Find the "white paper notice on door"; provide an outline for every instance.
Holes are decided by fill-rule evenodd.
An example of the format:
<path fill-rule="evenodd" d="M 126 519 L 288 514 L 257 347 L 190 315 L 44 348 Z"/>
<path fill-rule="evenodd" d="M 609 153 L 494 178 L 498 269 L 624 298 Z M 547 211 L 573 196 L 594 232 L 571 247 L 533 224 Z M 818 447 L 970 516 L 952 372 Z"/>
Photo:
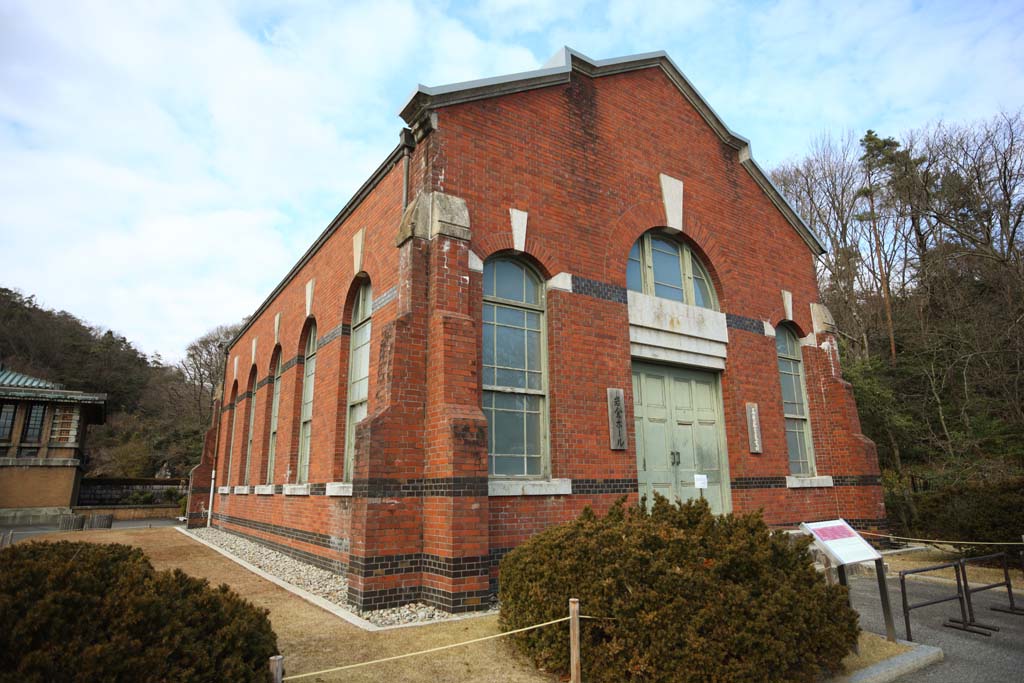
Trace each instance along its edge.
<path fill-rule="evenodd" d="M 843 519 L 832 520 L 800 524 L 800 529 L 814 537 L 815 545 L 826 554 L 835 565 L 843 565 L 880 559 L 881 555 Z"/>
<path fill-rule="evenodd" d="M 705 474 L 694 474 L 694 484 L 695 488 L 700 489 L 708 489 L 708 476 Z"/>

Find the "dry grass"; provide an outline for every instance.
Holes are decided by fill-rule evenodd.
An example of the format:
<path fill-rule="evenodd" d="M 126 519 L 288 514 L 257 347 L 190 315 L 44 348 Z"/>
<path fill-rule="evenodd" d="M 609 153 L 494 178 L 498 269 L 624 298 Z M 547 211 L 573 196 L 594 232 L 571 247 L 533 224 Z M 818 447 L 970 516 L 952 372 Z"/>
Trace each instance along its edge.
<path fill-rule="evenodd" d="M 401 654 L 468 640 L 498 633 L 497 616 L 488 616 L 378 632 L 366 632 L 313 605 L 248 571 L 220 554 L 174 530 L 165 528 L 116 531 L 90 531 L 62 534 L 50 534 L 32 539 L 51 541 L 66 540 L 102 543 L 121 543 L 141 547 L 157 570 L 179 568 L 191 575 L 208 579 L 213 584 L 225 583 L 257 605 L 268 609 L 281 651 L 285 658 L 286 675 L 294 675 Z M 432 683 L 511 682 L 555 683 L 555 677 L 537 671 L 530 662 L 513 650 L 504 638 L 450 650 L 347 671 L 300 679 L 306 681 L 344 681 L 357 683 L 379 681 L 428 681 Z M 905 651 L 907 646 L 889 643 L 875 634 L 861 633 L 860 654 L 848 656 L 843 662 L 847 674 Z M 568 628 L 564 624 L 548 628 Z"/>
<path fill-rule="evenodd" d="M 862 631 L 859 637 L 859 653 L 851 654 L 844 658 L 842 662 L 844 674 L 848 675 L 857 671 L 908 651 L 912 648 L 904 644 L 888 642 L 884 637 L 871 633 Z"/>
<path fill-rule="evenodd" d="M 897 575 L 899 571 L 922 568 L 932 565 L 947 563 L 958 559 L 958 555 L 954 553 L 931 548 L 920 551 L 887 556 L 885 561 L 889 566 L 889 575 Z M 987 583 L 997 583 L 1004 580 L 1004 575 L 1001 567 L 987 567 L 970 564 L 967 569 L 968 579 L 972 586 Z M 1024 585 L 1024 581 L 1019 563 L 1010 561 L 1010 582 L 1019 585 Z M 955 581 L 954 568 L 947 568 L 933 572 L 929 572 L 920 576 L 939 578 Z"/>

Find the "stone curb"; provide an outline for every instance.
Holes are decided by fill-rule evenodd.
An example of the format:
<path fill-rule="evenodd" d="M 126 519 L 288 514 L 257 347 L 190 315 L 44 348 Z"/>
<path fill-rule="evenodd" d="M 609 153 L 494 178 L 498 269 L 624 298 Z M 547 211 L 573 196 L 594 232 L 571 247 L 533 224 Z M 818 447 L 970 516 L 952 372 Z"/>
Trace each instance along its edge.
<path fill-rule="evenodd" d="M 912 646 L 912 650 L 888 659 L 844 677 L 831 679 L 830 683 L 888 683 L 910 673 L 915 672 L 928 666 L 943 660 L 944 654 L 940 648 L 922 644 L 899 640 L 900 644 Z"/>

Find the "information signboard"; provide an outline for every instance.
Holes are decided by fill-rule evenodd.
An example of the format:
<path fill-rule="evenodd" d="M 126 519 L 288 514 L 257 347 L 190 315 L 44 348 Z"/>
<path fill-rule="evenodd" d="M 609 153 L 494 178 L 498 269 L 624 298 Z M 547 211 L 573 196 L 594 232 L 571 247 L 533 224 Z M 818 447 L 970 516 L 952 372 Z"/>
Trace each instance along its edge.
<path fill-rule="evenodd" d="M 827 555 L 834 565 L 838 566 L 877 560 L 882 556 L 869 544 L 843 519 L 833 520 L 801 524 L 801 530 L 813 536 L 816 546 Z"/>

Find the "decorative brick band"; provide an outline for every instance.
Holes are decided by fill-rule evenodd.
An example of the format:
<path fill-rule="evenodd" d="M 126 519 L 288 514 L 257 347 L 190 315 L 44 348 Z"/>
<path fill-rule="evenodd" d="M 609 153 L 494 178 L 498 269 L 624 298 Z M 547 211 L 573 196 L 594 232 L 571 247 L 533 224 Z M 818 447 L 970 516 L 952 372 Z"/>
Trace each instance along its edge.
<path fill-rule="evenodd" d="M 627 291 L 624 287 L 585 278 L 576 275 L 572 275 L 572 292 L 604 300 L 623 304 L 627 303 Z"/>
<path fill-rule="evenodd" d="M 889 520 L 885 518 L 870 519 L 866 518 L 844 518 L 850 525 L 856 529 L 876 528 L 887 529 L 889 526 Z M 774 528 L 799 528 L 800 524 L 808 520 L 802 520 L 798 521 L 793 521 L 774 523 L 768 525 Z"/>
<path fill-rule="evenodd" d="M 256 388 L 257 390 L 269 384 L 273 384 L 274 380 L 273 375 L 269 375 L 258 382 Z"/>
<path fill-rule="evenodd" d="M 728 328 L 742 330 L 764 336 L 764 325 L 763 321 L 731 313 L 726 313 L 726 323 Z"/>
<path fill-rule="evenodd" d="M 237 405 L 248 399 L 252 397 L 253 392 L 247 391 L 236 397 L 235 405 Z"/>
<path fill-rule="evenodd" d="M 431 605 L 452 613 L 462 613 L 488 609 L 492 592 L 488 589 L 475 591 L 451 592 L 429 587 L 400 587 L 388 589 L 364 591 L 349 585 L 349 603 L 362 610 L 371 610 L 391 608 L 418 601 Z"/>
<path fill-rule="evenodd" d="M 372 300 L 372 310 L 376 311 L 392 301 L 397 297 L 397 288 L 393 286 Z"/>
<path fill-rule="evenodd" d="M 304 356 L 298 355 L 282 363 L 281 370 L 282 375 L 286 371 L 297 365 L 304 365 Z"/>
<path fill-rule="evenodd" d="M 212 519 L 270 534 L 284 538 L 322 547 L 335 551 L 347 552 L 349 548 L 349 540 L 345 538 L 335 537 L 326 534 L 232 516 L 220 513 L 215 513 Z"/>
<path fill-rule="evenodd" d="M 786 488 L 786 476 L 766 476 L 764 477 L 743 477 L 732 479 L 730 482 L 731 489 L 736 490 L 767 489 L 782 488 Z"/>
<path fill-rule="evenodd" d="M 267 539 L 242 532 L 236 529 L 230 529 L 216 523 L 212 525 L 223 531 L 235 535 L 281 553 L 298 560 L 313 565 L 330 572 L 341 574 L 346 573 L 346 566 L 344 562 L 336 559 L 328 558 Z"/>
<path fill-rule="evenodd" d="M 194 494 L 209 494 L 211 488 L 207 487 L 194 487 L 190 489 L 190 492 Z"/>
<path fill-rule="evenodd" d="M 833 482 L 835 486 L 881 486 L 881 479 L 879 475 L 833 475 Z"/>
<path fill-rule="evenodd" d="M 572 494 L 581 494 L 598 495 L 605 494 L 624 494 L 637 493 L 639 489 L 638 479 L 634 478 L 624 478 L 620 479 L 572 479 Z"/>
<path fill-rule="evenodd" d="M 353 481 L 353 496 L 366 498 L 433 497 L 453 497 L 474 496 L 487 497 L 487 477 L 453 477 L 449 478 L 410 479 L 407 480 L 382 478 L 358 479 Z"/>
<path fill-rule="evenodd" d="M 343 323 L 330 330 L 317 340 L 318 349 L 339 337 L 348 334 L 348 325 Z"/>
<path fill-rule="evenodd" d="M 491 563 L 490 556 L 474 556 L 450 558 L 424 553 L 413 553 L 409 554 L 369 557 L 350 556 L 349 568 L 351 572 L 360 576 L 383 576 L 423 572 L 447 578 L 463 578 L 489 575 Z"/>

